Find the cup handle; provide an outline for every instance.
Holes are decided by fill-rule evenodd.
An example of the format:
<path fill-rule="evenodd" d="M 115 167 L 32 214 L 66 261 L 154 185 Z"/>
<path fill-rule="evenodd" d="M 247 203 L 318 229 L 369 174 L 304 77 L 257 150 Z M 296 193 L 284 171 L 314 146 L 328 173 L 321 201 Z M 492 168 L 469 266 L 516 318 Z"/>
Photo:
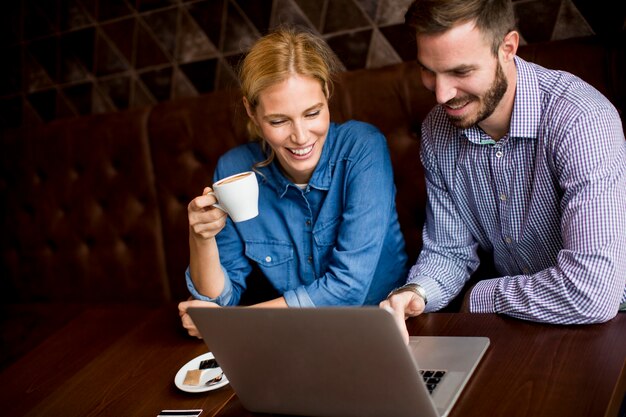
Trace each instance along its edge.
<path fill-rule="evenodd" d="M 219 209 L 228 214 L 228 213 L 225 208 L 224 208 L 216 202 L 217 203 L 212 204 L 211 206 L 215 207 Z M 204 195 L 213 195 L 216 199 L 217 201 L 217 197 L 215 193 L 211 191 L 210 191 Z"/>

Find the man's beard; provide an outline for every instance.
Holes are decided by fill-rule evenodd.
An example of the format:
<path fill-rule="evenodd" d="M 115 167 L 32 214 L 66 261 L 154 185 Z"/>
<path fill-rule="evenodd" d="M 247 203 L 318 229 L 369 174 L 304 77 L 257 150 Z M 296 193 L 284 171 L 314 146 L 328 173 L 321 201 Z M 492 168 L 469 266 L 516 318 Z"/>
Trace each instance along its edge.
<path fill-rule="evenodd" d="M 503 71 L 502 67 L 498 61 L 496 69 L 494 80 L 491 86 L 484 95 L 482 99 L 476 96 L 468 96 L 452 99 L 445 104 L 452 106 L 465 102 L 469 103 L 476 101 L 482 104 L 476 116 L 472 118 L 471 115 L 463 116 L 452 116 L 448 115 L 450 122 L 456 127 L 462 129 L 467 129 L 489 117 L 493 113 L 503 97 L 508 87 L 508 83 Z"/>

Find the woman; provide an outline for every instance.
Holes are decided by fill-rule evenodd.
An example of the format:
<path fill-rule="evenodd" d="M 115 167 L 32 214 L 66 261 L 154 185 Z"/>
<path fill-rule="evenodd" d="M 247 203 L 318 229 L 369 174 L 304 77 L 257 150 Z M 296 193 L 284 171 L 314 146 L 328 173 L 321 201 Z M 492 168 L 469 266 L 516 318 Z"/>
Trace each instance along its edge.
<path fill-rule="evenodd" d="M 257 305 L 269 307 L 304 307 L 342 305 L 375 305 L 405 279 L 407 258 L 395 208 L 395 189 L 390 159 L 384 136 L 374 126 L 352 121 L 340 125 L 330 122 L 328 101 L 331 91 L 331 75 L 337 67 L 336 58 L 325 42 L 311 34 L 282 29 L 257 40 L 243 61 L 239 75 L 245 109 L 249 117 L 248 130 L 258 140 L 231 150 L 220 158 L 214 176 L 215 181 L 240 172 L 254 170 L 259 182 L 259 216 L 248 221 L 233 223 L 222 210 L 211 206 L 216 202 L 208 187 L 188 205 L 190 264 L 186 274 L 187 283 L 194 300 L 180 303 L 179 309 L 183 325 L 191 335 L 200 336 L 186 312 L 191 305 L 237 305 L 246 286 L 246 279 L 256 264 L 281 296 Z"/>

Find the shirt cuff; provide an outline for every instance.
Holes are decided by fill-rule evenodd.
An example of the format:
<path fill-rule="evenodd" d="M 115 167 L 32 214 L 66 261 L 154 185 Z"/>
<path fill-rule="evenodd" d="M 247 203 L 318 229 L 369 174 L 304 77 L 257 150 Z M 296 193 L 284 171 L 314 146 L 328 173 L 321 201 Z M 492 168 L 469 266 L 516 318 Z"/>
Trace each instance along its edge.
<path fill-rule="evenodd" d="M 429 312 L 436 311 L 443 307 L 441 303 L 442 296 L 439 284 L 432 279 L 425 276 L 418 275 L 414 276 L 410 276 L 405 284 L 419 284 L 424 290 L 428 300 L 424 310 L 425 313 Z"/>
<path fill-rule="evenodd" d="M 226 306 L 230 301 L 232 297 L 232 284 L 230 279 L 226 271 L 222 268 L 224 275 L 224 287 L 222 293 L 216 298 L 210 298 L 199 293 L 196 288 L 191 278 L 190 272 L 190 268 L 188 267 L 185 273 L 187 287 L 190 293 L 194 298 L 199 300 L 212 302 L 217 304 L 221 306 Z"/>
<path fill-rule="evenodd" d="M 472 289 L 470 295 L 470 312 L 475 313 L 496 313 L 495 304 L 495 295 L 499 278 L 492 279 L 480 280 Z"/>
<path fill-rule="evenodd" d="M 295 289 L 287 291 L 283 294 L 284 299 L 289 307 L 316 307 L 304 287 L 299 287 Z"/>

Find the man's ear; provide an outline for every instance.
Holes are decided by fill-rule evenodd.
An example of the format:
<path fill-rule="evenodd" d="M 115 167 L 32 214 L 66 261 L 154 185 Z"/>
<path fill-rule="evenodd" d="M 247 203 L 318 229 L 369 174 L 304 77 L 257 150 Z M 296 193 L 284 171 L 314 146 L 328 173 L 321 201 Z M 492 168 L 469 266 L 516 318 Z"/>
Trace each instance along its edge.
<path fill-rule="evenodd" d="M 257 124 L 256 120 L 254 117 L 254 112 L 251 107 L 246 97 L 243 97 L 243 103 L 246 110 L 246 112 L 250 119 L 256 124 Z"/>
<path fill-rule="evenodd" d="M 519 44 L 519 33 L 513 30 L 508 33 L 504 38 L 500 48 L 501 58 L 506 62 L 512 61 L 517 51 Z"/>

